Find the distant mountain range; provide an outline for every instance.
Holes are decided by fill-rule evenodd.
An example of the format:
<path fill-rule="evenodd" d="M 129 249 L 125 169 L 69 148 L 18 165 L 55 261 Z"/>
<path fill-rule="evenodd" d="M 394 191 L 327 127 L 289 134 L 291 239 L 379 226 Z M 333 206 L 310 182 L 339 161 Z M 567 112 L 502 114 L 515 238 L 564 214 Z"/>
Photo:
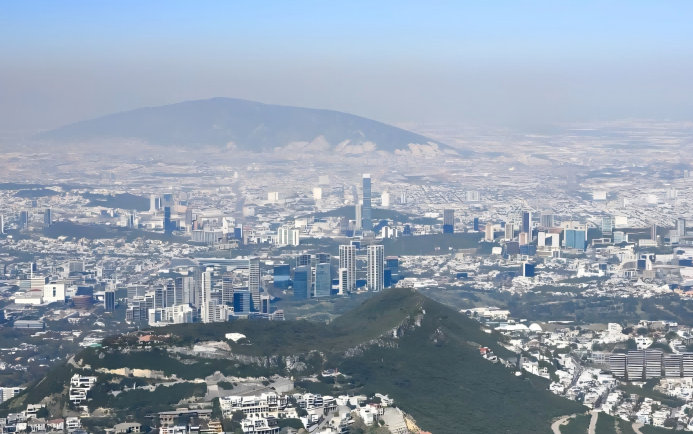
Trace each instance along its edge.
<path fill-rule="evenodd" d="M 213 98 L 150 108 L 143 108 L 79 122 L 39 134 L 36 139 L 67 143 L 83 143 L 93 141 L 131 139 L 142 140 L 154 145 L 191 147 L 202 146 L 213 146 L 251 152 L 331 152 L 341 154 L 360 154 L 380 151 L 425 154 L 448 152 L 455 153 L 453 149 L 442 143 L 408 131 L 369 119 L 336 111 L 273 105 L 231 98 Z"/>

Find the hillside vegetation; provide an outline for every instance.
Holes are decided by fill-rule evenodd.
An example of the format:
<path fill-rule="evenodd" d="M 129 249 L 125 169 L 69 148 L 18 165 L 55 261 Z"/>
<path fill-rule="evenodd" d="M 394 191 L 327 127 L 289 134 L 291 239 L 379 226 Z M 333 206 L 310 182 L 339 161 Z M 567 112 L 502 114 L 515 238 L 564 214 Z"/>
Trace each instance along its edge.
<path fill-rule="evenodd" d="M 299 387 L 318 387 L 324 393 L 388 393 L 404 411 L 411 414 L 422 428 L 437 434 L 478 433 L 549 433 L 552 419 L 558 416 L 583 412 L 585 408 L 577 403 L 556 396 L 547 391 L 548 382 L 538 377 L 516 375 L 510 369 L 483 359 L 479 354 L 478 345 L 490 346 L 500 357 L 513 361 L 515 356 L 498 344 L 501 334 L 483 332 L 479 323 L 410 289 L 394 288 L 373 296 L 329 324 L 320 324 L 303 321 L 241 321 L 211 324 L 186 324 L 167 327 L 164 332 L 174 334 L 171 343 L 143 351 L 136 349 L 137 345 L 124 349 L 122 339 L 108 339 L 103 349 L 86 349 L 75 358 L 78 362 L 91 368 L 141 368 L 159 370 L 190 380 L 220 371 L 226 375 L 265 376 L 275 373 L 302 376 L 319 373 L 324 368 L 337 368 L 350 379 L 339 385 L 297 381 Z M 238 342 L 228 341 L 232 351 L 231 359 L 207 359 L 190 356 L 178 356 L 168 350 L 167 345 L 190 345 L 196 342 L 225 340 L 225 334 L 230 332 L 243 333 L 247 338 Z M 25 393 L 27 403 L 62 389 L 67 372 L 57 371 L 48 375 L 43 382 Z M 121 400 L 98 396 L 94 402 L 122 407 Z M 180 393 L 201 393 L 197 390 L 181 388 Z"/>

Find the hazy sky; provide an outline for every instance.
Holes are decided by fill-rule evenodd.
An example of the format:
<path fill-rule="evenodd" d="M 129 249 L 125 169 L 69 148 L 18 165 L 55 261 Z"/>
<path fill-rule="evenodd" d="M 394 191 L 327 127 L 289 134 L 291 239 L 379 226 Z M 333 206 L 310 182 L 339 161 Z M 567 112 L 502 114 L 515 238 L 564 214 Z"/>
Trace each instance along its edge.
<path fill-rule="evenodd" d="M 303 1 L 74 1 L 4 1 L 0 6 L 0 130 L 41 129 L 129 109 L 220 96 L 236 97 L 270 103 L 340 110 L 387 122 L 493 122 L 516 125 L 578 120 L 637 118 L 678 119 L 693 120 L 693 1 L 514 1 L 510 2 Z"/>

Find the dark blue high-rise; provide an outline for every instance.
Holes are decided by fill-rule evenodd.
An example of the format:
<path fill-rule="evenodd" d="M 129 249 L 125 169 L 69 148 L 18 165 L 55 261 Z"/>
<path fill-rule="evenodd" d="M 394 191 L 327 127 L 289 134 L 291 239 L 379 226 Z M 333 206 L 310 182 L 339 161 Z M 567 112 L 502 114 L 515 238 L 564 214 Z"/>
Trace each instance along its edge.
<path fill-rule="evenodd" d="M 165 207 L 164 210 L 164 232 L 169 233 L 173 232 L 173 229 L 171 221 L 171 208 L 169 207 Z"/>
<path fill-rule="evenodd" d="M 294 297 L 296 299 L 308 299 L 310 294 L 311 280 L 312 274 L 311 267 L 307 266 L 301 266 L 295 268 L 294 275 L 293 283 Z"/>

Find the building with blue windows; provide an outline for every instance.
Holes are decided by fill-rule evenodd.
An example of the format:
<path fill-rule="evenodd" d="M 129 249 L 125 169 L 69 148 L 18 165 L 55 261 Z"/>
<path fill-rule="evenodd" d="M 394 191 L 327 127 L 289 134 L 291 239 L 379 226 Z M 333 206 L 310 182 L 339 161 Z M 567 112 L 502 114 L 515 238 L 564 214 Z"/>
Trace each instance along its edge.
<path fill-rule="evenodd" d="M 371 179 L 370 174 L 363 174 L 363 193 L 362 216 L 362 228 L 369 231 L 373 229 L 371 209 Z"/>
<path fill-rule="evenodd" d="M 287 264 L 274 265 L 274 287 L 281 289 L 288 289 L 290 285 L 290 266 L 291 265 Z"/>
<path fill-rule="evenodd" d="M 315 268 L 315 297 L 330 297 L 332 290 L 331 265 L 328 263 L 318 263 Z"/>
<path fill-rule="evenodd" d="M 311 293 L 312 285 L 312 271 L 310 266 L 300 266 L 295 268 L 294 273 L 293 285 L 294 297 L 296 299 L 308 299 Z"/>
<path fill-rule="evenodd" d="M 235 289 L 233 295 L 233 305 L 235 314 L 248 314 L 252 312 L 252 296 L 251 292 L 247 289 Z"/>
<path fill-rule="evenodd" d="M 586 235 L 584 230 L 568 229 L 564 231 L 565 243 L 565 248 L 571 249 L 584 250 L 586 245 Z"/>

